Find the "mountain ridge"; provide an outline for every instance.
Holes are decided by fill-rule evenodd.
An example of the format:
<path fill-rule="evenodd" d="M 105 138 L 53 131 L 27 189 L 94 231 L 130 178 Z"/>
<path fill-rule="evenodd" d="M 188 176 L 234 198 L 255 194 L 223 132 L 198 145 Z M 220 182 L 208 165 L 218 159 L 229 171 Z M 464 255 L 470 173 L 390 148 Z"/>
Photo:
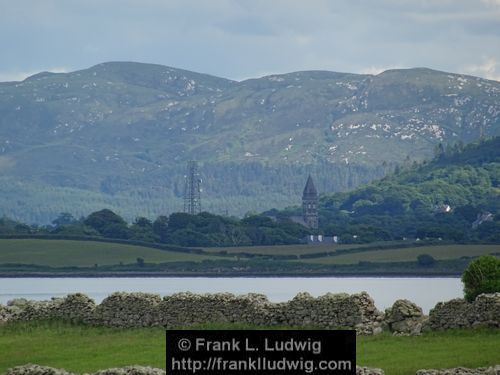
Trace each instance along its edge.
<path fill-rule="evenodd" d="M 391 170 L 397 164 L 431 157 L 438 144 L 468 143 L 482 136 L 500 135 L 500 83 L 475 77 L 442 72 L 424 68 L 390 70 L 376 75 L 312 71 L 270 75 L 259 78 L 237 81 L 160 65 L 128 62 L 111 62 L 68 73 L 41 73 L 20 81 L 0 85 L 0 192 L 13 201 L 0 207 L 9 216 L 27 221 L 49 220 L 62 207 L 73 208 L 77 214 L 85 214 L 98 200 L 108 202 L 126 217 L 137 215 L 144 204 L 152 214 L 179 209 L 186 160 L 197 159 L 207 182 L 204 195 L 207 209 L 241 215 L 246 211 L 269 209 L 266 199 L 281 208 L 297 202 L 308 174 L 313 173 L 321 191 L 337 191 L 349 189 Z M 82 197 L 82 208 L 61 199 L 66 193 Z M 21 184 L 16 195 L 9 189 L 12 184 Z M 37 214 L 31 206 L 42 207 Z"/>

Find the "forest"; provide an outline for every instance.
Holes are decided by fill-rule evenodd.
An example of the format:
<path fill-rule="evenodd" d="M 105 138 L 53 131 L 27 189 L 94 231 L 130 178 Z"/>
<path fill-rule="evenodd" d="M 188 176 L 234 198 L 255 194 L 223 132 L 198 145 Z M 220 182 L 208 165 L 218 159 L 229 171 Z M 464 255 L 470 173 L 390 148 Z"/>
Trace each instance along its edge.
<path fill-rule="evenodd" d="M 341 243 L 366 243 L 378 241 L 431 239 L 459 243 L 500 243 L 500 136 L 467 145 L 457 144 L 447 147 L 439 145 L 433 160 L 421 163 L 402 164 L 391 174 L 349 192 L 321 195 L 319 207 L 319 230 L 313 231 L 293 221 L 292 217 L 301 215 L 301 208 L 297 206 L 282 210 L 272 209 L 259 214 L 247 214 L 243 219 L 205 212 L 194 215 L 179 212 L 160 216 L 153 220 L 142 216 L 129 223 L 121 216 L 107 208 L 96 211 L 87 216 L 77 219 L 70 213 L 62 213 L 48 225 L 41 226 L 25 224 L 5 217 L 0 220 L 0 235 L 29 235 L 88 236 L 195 247 L 205 246 L 209 247 L 279 245 L 300 243 L 307 234 L 337 235 Z"/>

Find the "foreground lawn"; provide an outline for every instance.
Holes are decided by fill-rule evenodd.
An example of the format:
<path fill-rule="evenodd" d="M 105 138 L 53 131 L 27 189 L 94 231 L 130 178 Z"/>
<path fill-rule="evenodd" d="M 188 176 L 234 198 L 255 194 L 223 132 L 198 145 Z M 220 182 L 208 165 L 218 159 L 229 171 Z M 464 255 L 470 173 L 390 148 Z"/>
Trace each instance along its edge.
<path fill-rule="evenodd" d="M 18 323 L 0 326 L 0 373 L 13 366 L 31 363 L 61 368 L 80 373 L 89 372 L 111 367 L 119 367 L 136 364 L 164 368 L 165 364 L 165 331 L 159 328 L 119 329 L 100 327 L 93 327 L 52 322 L 31 323 Z M 486 330 L 458 330 L 426 334 L 418 337 L 396 337 L 385 335 L 358 338 L 357 347 L 357 360 L 359 365 L 383 368 L 387 375 L 406 374 L 415 374 L 417 369 L 427 368 L 472 367 L 488 366 L 500 363 L 500 329 Z M 228 325 L 206 325 L 200 328 L 213 329 L 253 329 L 256 327 Z"/>
<path fill-rule="evenodd" d="M 207 258 L 214 259 L 212 256 L 182 253 L 131 245 L 90 241 L 58 240 L 30 239 L 0 239 L 0 264 L 7 263 L 35 264 L 55 267 L 74 266 L 91 267 L 95 264 L 104 265 L 126 264 L 135 263 L 138 257 L 142 258 L 147 262 L 154 263 L 184 261 L 194 261 L 199 262 Z"/>
<path fill-rule="evenodd" d="M 377 336 L 357 338 L 357 361 L 360 365 L 383 368 L 387 375 L 398 375 L 415 374 L 417 369 L 431 368 L 474 367 L 485 367 L 500 364 L 500 329 L 480 330 L 451 330 L 443 332 L 431 332 L 417 337 L 396 337 L 384 334 Z"/>

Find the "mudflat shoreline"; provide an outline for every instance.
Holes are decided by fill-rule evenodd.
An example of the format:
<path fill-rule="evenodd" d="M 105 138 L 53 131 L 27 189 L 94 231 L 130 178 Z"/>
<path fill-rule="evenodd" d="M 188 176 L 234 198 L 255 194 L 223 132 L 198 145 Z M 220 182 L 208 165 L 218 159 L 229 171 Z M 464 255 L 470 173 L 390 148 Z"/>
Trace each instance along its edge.
<path fill-rule="evenodd" d="M 46 278 L 80 278 L 85 277 L 92 278 L 117 277 L 115 278 L 128 277 L 149 277 L 153 278 L 160 277 L 211 277 L 215 278 L 220 277 L 232 277 L 236 278 L 243 277 L 267 277 L 271 278 L 280 277 L 309 277 L 313 278 L 320 277 L 413 277 L 431 278 L 436 277 L 460 277 L 461 273 L 457 272 L 428 272 L 424 273 L 420 272 L 354 272 L 282 272 L 278 273 L 268 272 L 169 272 L 18 272 L 12 273 L 0 273 L 0 278 L 31 278 L 35 277 Z"/>

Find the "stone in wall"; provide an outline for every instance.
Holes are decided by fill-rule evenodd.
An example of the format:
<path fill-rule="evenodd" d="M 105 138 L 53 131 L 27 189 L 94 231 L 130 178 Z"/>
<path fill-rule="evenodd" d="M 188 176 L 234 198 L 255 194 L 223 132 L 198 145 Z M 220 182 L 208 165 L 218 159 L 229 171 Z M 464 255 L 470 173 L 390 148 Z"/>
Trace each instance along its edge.
<path fill-rule="evenodd" d="M 48 320 L 52 319 L 55 312 L 63 299 L 57 298 L 52 298 L 51 300 L 43 301 L 36 301 L 23 299 L 15 299 L 8 302 L 7 307 L 10 311 L 10 320 L 28 321 L 37 320 Z"/>
<path fill-rule="evenodd" d="M 190 293 L 177 293 L 169 296 L 165 296 L 157 307 L 159 325 L 170 328 L 173 327 L 188 326 L 210 322 L 223 323 L 245 323 L 259 325 L 271 325 L 274 321 L 274 316 L 272 310 L 272 303 L 269 302 L 266 296 L 258 294 L 249 294 L 240 296 L 236 296 L 230 293 L 206 294 L 202 295 Z"/>
<path fill-rule="evenodd" d="M 395 335 L 417 335 L 421 333 L 423 322 L 427 319 L 421 308 L 411 301 L 404 299 L 400 299 L 395 301 L 391 308 L 387 309 L 385 313 L 385 322 L 391 332 Z"/>
<path fill-rule="evenodd" d="M 364 335 L 378 334 L 382 332 L 382 326 L 384 318 L 384 313 L 380 312 L 375 306 L 374 301 L 367 292 L 362 292 L 360 293 L 351 295 L 351 299 L 353 303 L 360 306 L 361 312 L 361 323 L 359 323 L 354 327 L 358 334 L 366 334 Z"/>
<path fill-rule="evenodd" d="M 16 299 L 8 301 L 6 306 L 0 304 L 0 322 L 15 321 L 28 301 L 24 299 Z"/>
<path fill-rule="evenodd" d="M 97 371 L 91 375 L 164 375 L 166 374 L 165 370 L 157 368 L 146 366 L 139 366 L 129 366 L 121 368 L 113 368 Z"/>
<path fill-rule="evenodd" d="M 307 326 L 307 325 L 330 329 L 335 328 L 347 328 L 356 329 L 358 334 L 371 334 L 381 332 L 381 323 L 383 319 L 383 314 L 378 311 L 375 306 L 373 301 L 365 291 L 364 293 L 350 295 L 343 293 L 334 294 L 328 293 L 317 298 L 312 297 L 309 293 L 300 293 L 287 303 L 282 305 L 283 322 L 292 326 Z"/>
<path fill-rule="evenodd" d="M 134 293 L 116 292 L 106 298 L 94 309 L 93 320 L 95 324 L 116 327 L 142 327 L 153 326 L 157 321 L 157 305 L 161 302 L 161 298 L 158 294 L 142 293 Z"/>
<path fill-rule="evenodd" d="M 481 294 L 472 302 L 468 302 L 463 299 L 454 299 L 450 301 L 438 303 L 429 313 L 429 328 L 434 330 L 456 328 L 467 328 L 481 326 L 500 327 L 500 293 L 492 294 Z"/>
<path fill-rule="evenodd" d="M 56 308 L 53 309 L 52 314 L 52 318 L 67 321 L 74 323 L 91 323 L 93 320 L 96 307 L 94 300 L 82 293 L 77 293 L 73 294 L 70 294 L 60 300 Z"/>
<path fill-rule="evenodd" d="M 7 322 L 10 319 L 10 315 L 9 311 L 5 305 L 0 304 L 0 324 Z"/>
<path fill-rule="evenodd" d="M 95 308 L 95 302 L 84 294 L 76 293 L 78 294 L 71 294 L 63 298 L 53 298 L 47 301 L 32 301 L 24 299 L 15 299 L 8 302 L 7 306 L 0 305 L 0 321 L 23 321 L 59 319 L 74 322 L 92 322 L 93 312 Z"/>
<path fill-rule="evenodd" d="M 73 374 L 63 369 L 58 369 L 46 366 L 42 366 L 34 364 L 26 364 L 28 365 L 19 366 L 12 368 L 8 369 L 5 375 L 73 375 Z"/>
<path fill-rule="evenodd" d="M 356 375 L 384 375 L 384 371 L 382 369 L 378 368 L 372 368 L 366 367 L 356 366 Z"/>
<path fill-rule="evenodd" d="M 58 369 L 45 366 L 41 366 L 32 364 L 14 367 L 8 370 L 4 375 L 76 375 L 63 369 Z M 166 374 L 165 370 L 156 368 L 141 366 L 128 366 L 121 368 L 112 368 L 98 371 L 92 374 L 85 374 L 88 375 L 164 375 Z M 363 367 L 356 366 L 356 375 L 385 375 L 382 369 Z"/>
<path fill-rule="evenodd" d="M 482 294 L 477 296 L 473 304 L 473 309 L 472 326 L 500 327 L 500 293 L 496 293 L 492 294 Z"/>
<path fill-rule="evenodd" d="M 469 321 L 470 311 L 472 309 L 472 305 L 463 299 L 458 298 L 445 302 L 439 302 L 434 308 L 430 310 L 429 317 L 429 325 L 431 329 L 438 329 L 461 328 L 470 327 L 472 322 Z"/>
<path fill-rule="evenodd" d="M 490 367 L 478 368 L 473 369 L 460 367 L 456 368 L 448 369 L 426 369 L 417 371 L 416 375 L 500 375 L 500 365 Z"/>

